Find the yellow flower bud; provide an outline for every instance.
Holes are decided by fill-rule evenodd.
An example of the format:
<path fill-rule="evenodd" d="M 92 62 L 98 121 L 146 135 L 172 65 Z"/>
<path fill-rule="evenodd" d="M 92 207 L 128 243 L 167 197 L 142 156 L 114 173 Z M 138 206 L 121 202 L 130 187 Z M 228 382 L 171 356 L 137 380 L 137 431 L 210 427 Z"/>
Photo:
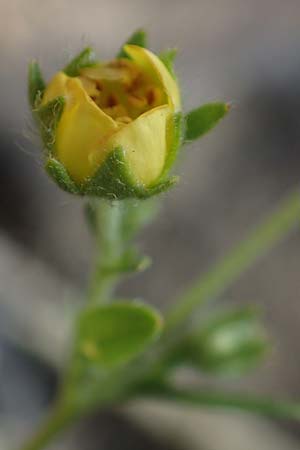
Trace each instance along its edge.
<path fill-rule="evenodd" d="M 119 198 L 126 197 L 146 197 L 166 188 L 173 182 L 165 179 L 179 144 L 181 132 L 180 112 L 181 108 L 179 89 L 175 79 L 160 59 L 150 51 L 136 45 L 125 45 L 123 51 L 128 55 L 108 62 L 89 64 L 78 68 L 77 76 L 70 76 L 63 71 L 56 74 L 45 88 L 39 105 L 40 117 L 47 116 L 47 121 L 42 122 L 41 132 L 44 137 L 50 122 L 53 134 L 51 143 L 46 142 L 46 148 L 51 149 L 47 166 L 50 172 L 59 167 L 59 175 L 53 174 L 59 184 L 69 191 L 87 194 Z M 51 122 L 51 114 L 58 115 Z M 72 184 L 72 190 L 67 184 Z M 55 102 L 60 99 L 60 104 Z"/>

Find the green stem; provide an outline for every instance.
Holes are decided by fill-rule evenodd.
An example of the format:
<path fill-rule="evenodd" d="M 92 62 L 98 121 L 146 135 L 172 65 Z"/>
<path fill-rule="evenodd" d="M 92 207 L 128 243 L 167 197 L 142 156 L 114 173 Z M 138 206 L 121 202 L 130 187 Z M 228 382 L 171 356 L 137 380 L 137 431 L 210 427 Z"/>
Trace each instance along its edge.
<path fill-rule="evenodd" d="M 258 397 L 247 394 L 233 392 L 229 393 L 209 390 L 201 391 L 193 391 L 185 389 L 180 389 L 166 384 L 162 384 L 147 388 L 141 395 L 183 403 L 196 407 L 216 409 L 227 409 L 239 410 L 251 413 L 283 419 L 289 419 L 300 420 L 300 404 L 284 401 L 279 401 L 273 400 L 267 397 Z"/>
<path fill-rule="evenodd" d="M 195 283 L 181 298 L 169 316 L 166 328 L 168 332 L 190 316 L 194 309 L 205 302 L 221 293 L 262 255 L 272 248 L 275 244 L 288 234 L 300 221 L 300 197 L 298 192 L 291 194 L 285 202 L 244 241 L 210 271 L 206 275 L 203 279 Z M 106 202 L 96 203 L 95 212 L 96 218 L 97 256 L 101 252 L 101 259 L 98 257 L 89 292 L 89 301 L 97 303 L 107 301 L 120 275 L 109 269 L 114 267 L 119 261 L 124 249 L 124 243 L 122 239 L 122 206 L 117 202 L 113 205 Z M 164 385 L 146 390 L 146 394 L 171 400 L 182 401 L 192 404 L 215 408 L 225 407 L 282 417 L 300 419 L 300 406 L 291 404 L 287 402 L 278 402 L 265 398 L 254 398 L 246 395 L 207 391 L 193 392 L 178 389 Z M 40 450 L 54 438 L 61 431 L 76 419 L 75 413 L 61 406 L 56 408 L 29 443 L 25 444 L 22 450 Z M 162 354 L 158 353 L 158 359 L 163 358 L 165 349 L 162 347 Z M 148 370 L 146 366 L 142 368 L 143 374 Z M 137 376 L 130 373 L 131 381 Z M 119 386 L 119 382 L 113 386 Z"/>
<path fill-rule="evenodd" d="M 88 295 L 88 301 L 95 304 L 100 304 L 105 302 L 109 300 L 114 290 L 115 285 L 117 281 L 117 277 L 110 275 L 106 274 L 102 269 L 102 264 L 96 264 L 96 267 L 90 283 Z"/>
<path fill-rule="evenodd" d="M 48 444 L 56 437 L 70 424 L 75 420 L 74 412 L 69 409 L 59 406 L 54 408 L 50 415 L 46 419 L 45 421 L 38 430 L 29 441 L 26 442 L 25 446 L 22 447 L 22 450 L 39 450 L 44 448 Z"/>
<path fill-rule="evenodd" d="M 96 238 L 96 262 L 94 271 L 91 278 L 88 294 L 88 299 L 91 303 L 95 303 L 99 304 L 108 301 L 119 278 L 113 271 L 113 267 L 118 261 L 123 249 L 123 244 L 120 240 L 120 223 L 122 219 L 122 212 L 120 202 L 113 203 L 103 200 L 94 200 L 91 204 L 95 217 L 95 222 L 94 227 Z"/>
<path fill-rule="evenodd" d="M 169 331 L 189 317 L 194 310 L 207 301 L 214 298 L 222 293 L 231 284 L 260 257 L 265 254 L 290 232 L 300 224 L 300 194 L 298 190 L 288 196 L 275 212 L 268 216 L 266 220 L 253 231 L 248 238 L 239 244 L 226 256 L 210 270 L 204 276 L 201 280 L 192 285 L 178 300 L 175 306 L 170 312 L 166 322 L 166 330 Z"/>

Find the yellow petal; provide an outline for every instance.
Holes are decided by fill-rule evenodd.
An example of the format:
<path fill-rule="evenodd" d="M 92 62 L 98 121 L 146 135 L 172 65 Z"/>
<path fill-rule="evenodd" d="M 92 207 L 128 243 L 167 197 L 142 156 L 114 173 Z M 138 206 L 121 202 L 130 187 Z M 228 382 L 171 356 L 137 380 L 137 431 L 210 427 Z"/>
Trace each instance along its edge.
<path fill-rule="evenodd" d="M 122 71 L 120 68 L 110 67 L 106 65 L 102 64 L 98 64 L 97 66 L 89 67 L 85 68 L 81 70 L 81 75 L 89 78 L 93 80 L 118 81 L 122 81 L 126 74 L 126 72 Z"/>
<path fill-rule="evenodd" d="M 180 95 L 178 85 L 165 66 L 157 56 L 150 51 L 144 48 L 134 45 L 125 45 L 124 48 L 125 52 L 129 55 L 134 62 L 157 82 L 161 85 L 166 93 L 168 98 L 168 102 L 173 111 L 177 111 L 181 109 Z"/>
<path fill-rule="evenodd" d="M 65 96 L 67 92 L 66 87 L 69 77 L 65 74 L 62 72 L 58 72 L 52 79 L 47 86 L 47 87 L 43 96 L 42 103 L 42 105 L 44 105 L 55 98 L 59 96 Z"/>
<path fill-rule="evenodd" d="M 73 179 L 78 182 L 83 182 L 95 173 L 98 167 L 107 155 L 104 149 L 104 145 L 109 136 L 117 130 L 119 126 L 112 118 L 107 115 L 92 101 L 83 88 L 81 81 L 75 78 L 71 78 L 60 72 L 54 76 L 52 80 L 47 87 L 43 99 L 44 104 L 58 96 L 64 96 L 66 101 L 65 107 L 57 129 L 55 147 L 56 157 L 65 167 Z"/>
<path fill-rule="evenodd" d="M 74 78 L 70 78 L 67 84 L 66 106 L 58 126 L 56 140 L 56 150 L 58 159 L 61 161 L 75 181 L 82 182 L 87 178 L 93 175 L 101 163 L 107 155 L 104 149 L 104 145 L 109 136 L 118 129 L 118 124 L 111 118 L 98 108 L 96 104 L 91 100 L 85 92 L 79 80 Z"/>
<path fill-rule="evenodd" d="M 148 186 L 158 178 L 161 174 L 165 164 L 167 153 L 167 134 L 168 120 L 171 114 L 169 106 L 163 105 L 146 112 L 111 136 L 107 143 L 107 149 L 110 151 L 120 146 L 124 152 L 124 156 L 130 172 L 135 181 L 146 186 Z"/>

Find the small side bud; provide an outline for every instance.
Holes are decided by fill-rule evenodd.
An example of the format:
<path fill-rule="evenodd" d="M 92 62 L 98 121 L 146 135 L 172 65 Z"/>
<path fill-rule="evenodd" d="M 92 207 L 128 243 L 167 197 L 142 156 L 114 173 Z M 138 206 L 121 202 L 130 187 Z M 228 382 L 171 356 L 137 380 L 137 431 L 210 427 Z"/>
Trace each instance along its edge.
<path fill-rule="evenodd" d="M 239 375 L 248 371 L 254 368 L 260 363 L 268 348 L 268 344 L 265 332 L 259 316 L 256 311 L 245 309 L 241 309 L 226 314 L 213 320 L 200 332 L 196 335 L 189 337 L 185 344 L 185 352 L 187 360 L 194 366 L 198 367 L 204 371 L 216 374 Z"/>

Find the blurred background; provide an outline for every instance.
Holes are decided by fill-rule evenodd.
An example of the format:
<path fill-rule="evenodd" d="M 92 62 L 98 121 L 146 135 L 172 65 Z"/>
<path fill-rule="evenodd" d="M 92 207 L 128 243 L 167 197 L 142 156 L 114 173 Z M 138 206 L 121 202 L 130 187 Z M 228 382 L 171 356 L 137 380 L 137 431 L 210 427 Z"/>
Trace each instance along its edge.
<path fill-rule="evenodd" d="M 232 113 L 211 134 L 183 150 L 180 167 L 181 183 L 165 196 L 161 213 L 157 221 L 140 238 L 141 246 L 153 258 L 154 264 L 148 271 L 124 284 L 122 293 L 142 296 L 157 307 L 168 308 L 176 294 L 207 269 L 260 220 L 299 182 L 300 166 L 300 2 L 296 0 L 185 0 L 109 0 L 53 0 L 49 2 L 34 0 L 0 0 L 0 51 L 1 61 L 0 84 L 0 440 L 1 450 L 18 443 L 32 430 L 51 401 L 56 389 L 56 372 L 51 363 L 56 365 L 68 317 L 68 306 L 84 288 L 89 271 L 93 245 L 82 217 L 82 202 L 58 190 L 42 170 L 39 144 L 32 128 L 26 95 L 27 61 L 37 57 L 47 79 L 84 45 L 92 44 L 102 59 L 110 59 L 135 28 L 143 27 L 149 32 L 151 47 L 155 52 L 170 47 L 178 48 L 177 68 L 186 111 L 208 101 L 223 100 L 233 103 Z M 181 408 L 142 404 L 126 410 L 95 415 L 70 432 L 55 448 L 68 449 L 198 449 L 208 450 L 297 449 L 300 445 L 300 427 L 288 422 L 267 421 L 238 414 L 196 412 Z M 221 383 L 230 388 L 241 385 L 245 389 L 300 400 L 300 359 L 299 354 L 300 324 L 300 280 L 299 273 L 300 237 L 299 233 L 291 236 L 243 276 L 222 298 L 222 302 L 239 304 L 256 303 L 263 306 L 267 326 L 274 342 L 272 355 L 261 369 L 240 381 Z"/>

